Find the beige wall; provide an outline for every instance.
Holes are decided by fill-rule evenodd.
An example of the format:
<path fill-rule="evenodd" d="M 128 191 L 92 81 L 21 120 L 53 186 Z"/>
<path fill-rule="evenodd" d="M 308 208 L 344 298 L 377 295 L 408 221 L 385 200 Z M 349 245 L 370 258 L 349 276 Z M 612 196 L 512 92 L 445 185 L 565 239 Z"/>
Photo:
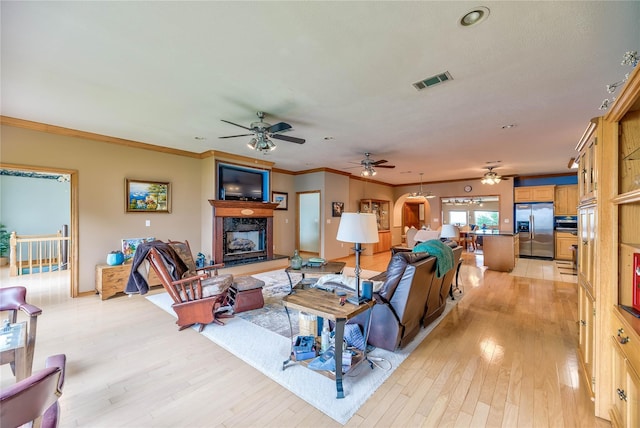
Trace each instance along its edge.
<path fill-rule="evenodd" d="M 79 240 L 79 292 L 86 292 L 95 289 L 95 265 L 105 263 L 107 252 L 120 248 L 120 239 L 152 236 L 161 239 L 188 239 L 195 253 L 201 250 L 201 175 L 202 161 L 197 159 L 58 135 L 12 127 L 2 126 L 2 144 L 0 148 L 0 157 L 4 163 L 78 170 L 78 182 Z M 138 213 L 125 213 L 125 178 L 171 182 L 172 213 L 168 214 Z M 48 209 L 38 206 L 35 200 L 34 205 L 25 209 Z M 151 227 L 145 227 L 145 220 L 151 220 Z"/>
<path fill-rule="evenodd" d="M 271 173 L 271 191 L 284 192 L 288 194 L 288 210 L 274 210 L 274 253 L 283 255 L 292 256 L 295 249 L 296 219 L 297 206 L 296 201 L 295 176 L 291 174 L 281 173 Z"/>
<path fill-rule="evenodd" d="M 194 253 L 202 252 L 210 258 L 212 251 L 212 208 L 207 200 L 215 198 L 215 159 L 211 157 L 200 159 L 78 138 L 64 136 L 2 125 L 2 144 L 0 148 L 0 158 L 3 163 L 74 170 L 78 170 L 79 252 L 79 292 L 91 292 L 95 286 L 95 265 L 104 263 L 108 252 L 120 248 L 120 239 L 151 236 L 161 239 L 189 239 Z M 275 172 L 271 176 L 271 190 L 289 193 L 289 210 L 274 212 L 274 252 L 290 256 L 295 249 L 296 217 L 296 192 L 314 190 L 321 191 L 321 255 L 330 260 L 348 255 L 350 246 L 335 240 L 340 220 L 331 216 L 331 202 L 343 200 L 347 212 L 357 212 L 360 199 L 379 199 L 391 201 L 391 218 L 393 245 L 401 244 L 401 219 L 397 212 L 408 192 L 417 191 L 419 186 L 394 187 L 329 172 L 316 172 L 299 175 Z M 464 182 L 425 184 L 423 189 L 432 191 L 439 197 L 428 200 L 427 221 L 434 228 L 440 226 L 440 197 L 500 195 L 501 230 L 512 230 L 513 208 L 513 181 L 504 181 L 494 186 L 481 185 L 478 179 Z M 172 182 L 172 210 L 171 214 L 125 213 L 124 186 L 125 178 Z M 468 183 L 475 189 L 470 193 L 464 193 L 463 188 Z M 26 207 L 24 209 L 46 209 L 46 207 Z M 145 227 L 145 220 L 151 220 L 151 227 Z M 247 166 L 256 166 L 247 161 Z M 218 156 L 218 160 L 229 160 Z"/>

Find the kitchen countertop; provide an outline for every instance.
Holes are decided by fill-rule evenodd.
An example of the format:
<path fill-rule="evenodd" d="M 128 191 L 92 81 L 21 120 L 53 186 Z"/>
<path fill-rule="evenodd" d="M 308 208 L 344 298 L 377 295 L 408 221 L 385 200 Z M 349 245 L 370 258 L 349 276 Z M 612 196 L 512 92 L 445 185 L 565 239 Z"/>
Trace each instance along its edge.
<path fill-rule="evenodd" d="M 495 230 L 477 230 L 472 232 L 473 233 L 477 235 L 490 236 L 512 236 L 516 235 L 515 233 L 511 232 Z"/>

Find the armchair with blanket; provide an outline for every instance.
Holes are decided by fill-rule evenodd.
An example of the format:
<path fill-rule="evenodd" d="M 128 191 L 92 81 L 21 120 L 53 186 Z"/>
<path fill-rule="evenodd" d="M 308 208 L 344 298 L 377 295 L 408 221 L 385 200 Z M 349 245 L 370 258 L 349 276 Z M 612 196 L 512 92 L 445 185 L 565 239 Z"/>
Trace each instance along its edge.
<path fill-rule="evenodd" d="M 205 270 L 196 267 L 189 247 L 188 242 L 171 241 L 167 243 L 159 241 L 140 244 L 136 250 L 129 280 L 125 291 L 130 294 L 138 292 L 144 295 L 148 290 L 145 272 L 148 272 L 149 266 L 154 269 L 162 284 L 174 302 L 172 306 L 178 317 L 177 322 L 180 331 L 194 324 L 200 324 L 200 331 L 209 323 L 223 324 L 219 319 L 231 316 L 225 313 L 227 309 L 228 290 L 233 283 L 233 274 L 218 275 L 217 269 L 223 266 L 222 264 L 207 266 Z"/>

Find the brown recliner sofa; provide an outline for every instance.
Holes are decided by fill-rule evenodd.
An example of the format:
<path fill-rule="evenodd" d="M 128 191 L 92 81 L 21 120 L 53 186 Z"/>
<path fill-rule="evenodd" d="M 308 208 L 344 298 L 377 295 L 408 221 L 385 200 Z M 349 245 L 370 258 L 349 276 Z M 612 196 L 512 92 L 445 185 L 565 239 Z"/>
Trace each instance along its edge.
<path fill-rule="evenodd" d="M 434 275 L 433 282 L 429 290 L 429 294 L 425 306 L 424 315 L 422 321 L 423 328 L 427 326 L 441 315 L 444 311 L 446 307 L 446 300 L 450 293 L 452 285 L 458 266 L 461 262 L 461 257 L 463 250 L 463 246 L 457 246 L 453 249 L 454 264 L 453 268 L 449 270 L 440 278 Z"/>
<path fill-rule="evenodd" d="M 426 253 L 399 252 L 393 255 L 387 267 L 387 271 L 371 279 L 385 281 L 381 289 L 373 294 L 376 304 L 372 310 L 368 343 L 377 347 L 393 351 L 404 346 L 412 340 L 420 330 L 426 301 L 435 271 L 436 258 Z M 360 326 L 364 326 L 368 314 L 364 313 L 354 319 Z"/>
<path fill-rule="evenodd" d="M 404 347 L 415 337 L 422 327 L 427 325 L 444 312 L 446 301 L 463 247 L 453 248 L 455 262 L 453 267 L 440 278 L 436 277 L 436 257 L 424 252 L 397 252 L 392 256 L 386 271 L 371 279 L 385 282 L 379 291 L 372 294 L 377 303 L 372 310 L 368 343 L 376 347 L 392 351 Z M 355 322 L 364 328 L 367 313 L 356 316 Z"/>

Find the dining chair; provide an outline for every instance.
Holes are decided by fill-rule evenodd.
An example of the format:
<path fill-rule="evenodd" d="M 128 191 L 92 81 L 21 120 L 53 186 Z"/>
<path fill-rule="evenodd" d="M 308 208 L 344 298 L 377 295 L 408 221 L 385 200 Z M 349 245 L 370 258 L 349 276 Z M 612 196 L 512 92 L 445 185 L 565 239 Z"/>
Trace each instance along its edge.
<path fill-rule="evenodd" d="M 59 354 L 46 358 L 45 368 L 18 382 L 5 388 L 0 391 L 0 427 L 17 427 L 31 423 L 31 427 L 56 428 L 60 419 L 60 409 L 58 401 L 63 389 L 66 366 L 66 354 Z"/>

